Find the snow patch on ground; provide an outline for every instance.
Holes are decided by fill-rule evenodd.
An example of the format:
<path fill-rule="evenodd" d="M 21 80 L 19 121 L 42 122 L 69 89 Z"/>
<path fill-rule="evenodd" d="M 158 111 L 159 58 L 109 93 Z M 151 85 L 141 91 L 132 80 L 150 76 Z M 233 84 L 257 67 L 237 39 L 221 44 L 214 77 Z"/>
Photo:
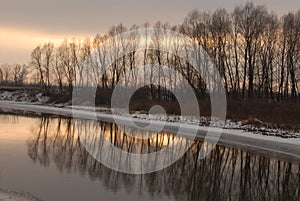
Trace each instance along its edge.
<path fill-rule="evenodd" d="M 121 115 L 140 119 L 151 120 L 157 120 L 161 121 L 174 122 L 190 124 L 195 125 L 220 128 L 227 129 L 234 129 L 241 130 L 263 135 L 271 136 L 275 136 L 285 138 L 300 138 L 300 132 L 295 130 L 285 130 L 277 128 L 268 128 L 262 125 L 254 125 L 252 124 L 244 125 L 243 126 L 241 121 L 235 121 L 227 119 L 225 122 L 220 120 L 217 118 L 213 118 L 199 117 L 191 116 L 161 115 L 157 114 L 153 115 L 153 114 L 149 115 L 145 114 L 123 114 Z"/>
<path fill-rule="evenodd" d="M 45 96 L 43 96 L 43 94 L 37 91 L 15 90 L 17 91 L 0 91 L 0 100 L 5 101 L 23 102 L 26 103 L 46 103 L 49 99 L 49 97 Z"/>
<path fill-rule="evenodd" d="M 10 191 L 2 189 L 0 189 L 0 201 L 40 201 L 40 199 L 36 198 L 30 194 L 29 193 L 19 192 Z"/>

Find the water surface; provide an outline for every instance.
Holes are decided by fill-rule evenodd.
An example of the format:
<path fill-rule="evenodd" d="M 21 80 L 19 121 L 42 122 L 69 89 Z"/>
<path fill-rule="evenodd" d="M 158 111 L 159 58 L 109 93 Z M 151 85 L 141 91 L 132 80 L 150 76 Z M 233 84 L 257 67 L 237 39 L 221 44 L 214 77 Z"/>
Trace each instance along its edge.
<path fill-rule="evenodd" d="M 202 160 L 199 156 L 201 146 L 210 146 L 201 142 L 194 142 L 189 151 L 174 164 L 158 172 L 142 175 L 133 175 L 121 173 L 110 169 L 99 163 L 90 155 L 83 145 L 77 133 L 75 124 L 77 120 L 65 118 L 35 118 L 12 115 L 0 115 L 0 187 L 12 190 L 28 192 L 41 199 L 51 201 L 68 200 L 77 201 L 90 200 L 173 200 L 255 200 L 300 200 L 300 168 L 298 164 L 269 158 L 237 149 L 220 146 L 216 146 L 210 156 Z M 126 134 L 114 124 L 105 122 L 85 121 L 85 129 L 101 129 L 106 139 L 121 149 L 134 153 L 147 153 L 154 152 L 168 145 L 172 140 L 186 145 L 186 139 L 165 133 L 156 133 L 149 139 L 136 139 L 130 136 L 148 136 L 150 132 L 128 129 Z M 109 150 L 104 150 L 100 141 L 93 144 L 99 145 L 99 152 L 110 155 Z"/>

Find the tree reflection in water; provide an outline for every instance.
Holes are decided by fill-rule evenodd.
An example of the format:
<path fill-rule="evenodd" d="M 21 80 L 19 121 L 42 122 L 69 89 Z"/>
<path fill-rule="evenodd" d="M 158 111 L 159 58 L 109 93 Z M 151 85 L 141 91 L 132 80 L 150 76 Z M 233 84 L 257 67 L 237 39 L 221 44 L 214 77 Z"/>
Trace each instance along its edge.
<path fill-rule="evenodd" d="M 69 172 L 73 171 L 78 172 L 83 175 L 88 174 L 92 180 L 99 179 L 112 191 L 117 191 L 122 188 L 126 188 L 128 192 L 135 191 L 139 188 L 139 193 L 148 193 L 152 195 L 170 196 L 180 200 L 276 200 L 280 201 L 285 200 L 300 200 L 300 169 L 299 165 L 267 158 L 240 150 L 221 146 L 217 146 L 209 156 L 201 161 L 199 157 L 201 146 L 209 146 L 209 144 L 203 143 L 198 141 L 194 143 L 188 152 L 174 164 L 164 170 L 153 173 L 142 175 L 136 175 L 124 174 L 110 169 L 97 162 L 86 150 L 79 138 L 76 131 L 75 120 L 59 118 L 42 118 L 33 130 L 33 138 L 28 140 L 28 155 L 34 161 L 38 162 L 43 166 L 47 166 L 53 162 L 61 172 L 65 171 Z M 127 135 L 114 124 L 103 122 L 90 121 L 88 124 L 83 124 L 90 129 L 94 129 L 98 124 L 104 134 L 102 136 L 121 149 L 134 153 L 147 153 L 156 151 L 171 143 L 182 143 L 183 147 L 186 143 L 186 139 L 163 133 L 157 133 L 149 139 L 141 139 L 148 136 L 150 132 L 133 130 L 129 132 L 137 132 L 140 138 L 138 139 Z M 110 154 L 109 150 L 101 150 L 101 139 L 97 136 L 88 136 L 95 140 L 99 140 L 93 146 L 99 146 L 98 150 L 106 154 Z M 172 154 L 176 154 L 175 150 Z"/>

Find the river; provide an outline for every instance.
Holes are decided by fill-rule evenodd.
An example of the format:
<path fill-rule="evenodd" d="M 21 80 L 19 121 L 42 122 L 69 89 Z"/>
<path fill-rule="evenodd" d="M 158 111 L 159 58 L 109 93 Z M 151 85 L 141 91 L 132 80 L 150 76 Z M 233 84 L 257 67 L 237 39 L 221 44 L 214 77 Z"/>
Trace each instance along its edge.
<path fill-rule="evenodd" d="M 202 146 L 209 146 L 209 144 L 194 140 L 191 147 L 182 157 L 169 167 L 156 172 L 139 175 L 121 173 L 106 167 L 93 158 L 82 144 L 82 138 L 77 134 L 76 120 L 64 117 L 27 117 L 7 114 L 0 116 L 0 187 L 16 191 L 28 192 L 38 198 L 51 201 L 70 200 L 74 201 L 113 200 L 131 201 L 138 200 L 185 200 L 189 201 L 208 200 L 290 200 L 300 200 L 300 167 L 298 162 L 281 160 L 234 148 L 222 146 L 216 146 L 208 157 L 201 159 L 199 153 Z M 104 138 L 123 150 L 135 153 L 148 153 L 157 151 L 168 145 L 172 140 L 185 145 L 187 139 L 163 132 L 154 134 L 150 139 L 136 139 L 127 134 L 115 124 L 101 121 L 86 120 L 84 126 L 90 130 L 101 129 Z M 131 129 L 125 130 L 139 136 L 150 135 L 147 131 Z M 111 153 L 97 142 L 99 152 L 107 154 Z"/>

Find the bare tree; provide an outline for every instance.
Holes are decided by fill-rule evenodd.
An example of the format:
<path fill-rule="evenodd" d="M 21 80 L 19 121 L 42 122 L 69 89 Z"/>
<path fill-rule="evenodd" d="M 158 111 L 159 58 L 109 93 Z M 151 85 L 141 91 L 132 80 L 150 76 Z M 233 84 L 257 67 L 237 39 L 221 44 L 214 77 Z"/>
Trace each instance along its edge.
<path fill-rule="evenodd" d="M 42 87 L 43 88 L 46 93 L 47 91 L 47 87 L 45 81 L 45 72 L 42 66 L 42 50 L 40 46 L 37 46 L 31 53 L 31 65 L 38 71 L 39 77 L 39 82 Z"/>
<path fill-rule="evenodd" d="M 219 9 L 214 12 L 211 18 L 212 18 L 210 27 L 210 31 L 214 40 L 213 44 L 212 45 L 212 50 L 215 60 L 220 72 L 221 76 L 222 76 L 224 85 L 227 92 L 229 91 L 230 90 L 228 89 L 233 87 L 233 80 L 232 71 L 229 65 L 229 63 L 227 53 L 227 49 L 228 47 L 227 42 L 230 38 L 231 34 L 231 21 L 230 16 L 225 9 Z"/>
<path fill-rule="evenodd" d="M 54 47 L 53 43 L 49 42 L 50 43 L 45 43 L 41 51 L 42 51 L 42 55 L 43 61 L 42 60 L 45 77 L 45 82 L 47 89 L 46 89 L 49 93 L 51 85 L 51 78 L 50 72 L 52 71 L 51 68 L 52 68 L 51 63 L 52 65 Z"/>
<path fill-rule="evenodd" d="M 265 23 L 262 19 L 264 19 L 267 14 L 266 8 L 262 6 L 256 6 L 252 3 L 248 2 L 245 6 L 235 8 L 234 12 L 234 16 L 240 36 L 242 37 L 241 40 L 243 40 L 245 44 L 244 47 L 244 71 L 242 92 L 243 97 L 246 89 L 246 76 L 248 71 L 248 94 L 250 98 L 253 94 L 254 84 L 254 70 L 256 63 L 256 56 L 258 45 L 258 37 L 262 34 L 264 29 Z"/>
<path fill-rule="evenodd" d="M 283 64 L 284 62 L 287 68 L 285 78 L 286 76 L 285 88 L 284 92 L 286 96 L 289 94 L 289 90 L 291 91 L 291 95 L 296 98 L 298 89 L 296 76 L 297 74 L 297 68 L 296 66 L 299 61 L 299 56 L 300 56 L 299 52 L 300 34 L 300 12 L 299 10 L 296 14 L 290 13 L 284 16 L 283 19 L 283 32 L 284 42 L 283 40 L 284 46 L 284 50 L 282 51 L 283 57 Z M 283 77 L 284 76 L 282 75 L 282 81 L 280 84 L 282 88 Z M 282 73 L 283 74 L 284 74 L 284 69 L 282 69 Z"/>
<path fill-rule="evenodd" d="M 8 83 L 11 81 L 12 70 L 10 65 L 6 64 L 2 64 L 1 67 L 1 71 L 3 82 L 7 84 Z"/>
<path fill-rule="evenodd" d="M 58 52 L 63 69 L 64 75 L 66 78 L 66 79 L 68 86 L 68 92 L 70 96 L 72 93 L 73 88 L 73 84 L 75 80 L 76 69 L 75 56 L 77 53 L 77 46 L 74 41 L 69 44 L 68 41 L 65 40 L 62 45 L 58 48 Z"/>
<path fill-rule="evenodd" d="M 22 66 L 18 64 L 17 64 L 13 66 L 12 71 L 13 76 L 13 80 L 15 84 L 16 85 L 20 85 L 24 84 L 24 82 L 28 73 L 27 68 L 27 66 L 26 65 L 22 65 Z"/>

